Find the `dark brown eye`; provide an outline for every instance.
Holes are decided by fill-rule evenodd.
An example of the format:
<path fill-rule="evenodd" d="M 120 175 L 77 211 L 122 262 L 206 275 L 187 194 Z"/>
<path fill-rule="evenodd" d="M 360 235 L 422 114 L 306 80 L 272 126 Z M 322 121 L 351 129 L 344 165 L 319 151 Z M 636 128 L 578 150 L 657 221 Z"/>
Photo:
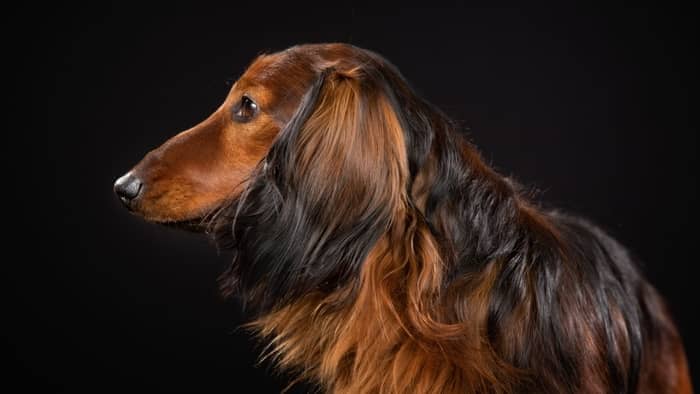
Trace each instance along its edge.
<path fill-rule="evenodd" d="M 244 95 L 241 99 L 238 104 L 234 106 L 233 111 L 233 120 L 240 123 L 244 123 L 249 121 L 254 118 L 258 111 L 258 107 L 256 103 L 249 97 Z"/>

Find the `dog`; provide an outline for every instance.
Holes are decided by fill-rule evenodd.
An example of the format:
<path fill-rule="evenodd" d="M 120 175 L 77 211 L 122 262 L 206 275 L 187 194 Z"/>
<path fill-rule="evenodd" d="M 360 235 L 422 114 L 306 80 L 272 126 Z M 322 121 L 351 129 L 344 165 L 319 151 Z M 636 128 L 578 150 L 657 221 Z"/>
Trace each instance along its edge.
<path fill-rule="evenodd" d="M 220 278 L 223 294 L 239 296 L 252 317 L 249 327 L 270 344 L 265 352 L 279 367 L 332 393 L 691 393 L 692 389 L 682 342 L 661 297 L 643 277 L 625 248 L 590 222 L 564 213 L 542 209 L 528 198 L 517 183 L 488 167 L 462 131 L 443 113 L 414 92 L 395 66 L 376 53 L 346 44 L 312 44 L 258 57 L 232 87 L 223 104 L 205 121 L 163 143 L 114 184 L 114 190 L 125 206 L 148 221 L 185 227 L 210 234 L 219 248 L 233 252 L 233 262 Z"/>

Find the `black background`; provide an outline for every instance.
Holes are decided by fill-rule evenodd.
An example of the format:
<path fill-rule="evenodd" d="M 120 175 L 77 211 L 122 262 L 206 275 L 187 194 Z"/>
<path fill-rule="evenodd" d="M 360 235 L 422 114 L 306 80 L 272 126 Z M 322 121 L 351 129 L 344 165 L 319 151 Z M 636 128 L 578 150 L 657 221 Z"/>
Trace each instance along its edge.
<path fill-rule="evenodd" d="M 122 390 L 166 392 L 280 392 L 288 378 L 276 376 L 267 363 L 255 368 L 259 347 L 239 325 L 244 321 L 235 302 L 221 300 L 215 280 L 228 261 L 204 237 L 141 222 L 121 208 L 111 190 L 113 181 L 170 136 L 201 121 L 218 106 L 227 93 L 226 78 L 236 78 L 259 52 L 280 50 L 297 43 L 343 41 L 378 51 L 397 65 L 420 93 L 465 125 L 489 162 L 501 171 L 540 191 L 542 201 L 585 215 L 605 227 L 645 262 L 645 273 L 667 299 L 684 336 L 692 370 L 699 364 L 696 282 L 693 274 L 697 260 L 696 117 L 691 119 L 690 98 L 698 63 L 689 55 L 696 50 L 694 22 L 683 9 L 441 9 L 281 8 L 269 2 L 230 5 L 147 8 L 142 5 L 107 5 L 46 10 L 25 9 L 22 14 L 44 32 L 23 50 L 27 67 L 38 72 L 28 105 L 47 115 L 45 165 L 31 183 L 41 189 L 45 219 L 31 227 L 31 236 L 42 240 L 28 249 L 9 285 L 16 315 L 6 323 L 5 340 L 15 367 L 10 373 L 25 385 L 48 388 L 53 392 Z"/>

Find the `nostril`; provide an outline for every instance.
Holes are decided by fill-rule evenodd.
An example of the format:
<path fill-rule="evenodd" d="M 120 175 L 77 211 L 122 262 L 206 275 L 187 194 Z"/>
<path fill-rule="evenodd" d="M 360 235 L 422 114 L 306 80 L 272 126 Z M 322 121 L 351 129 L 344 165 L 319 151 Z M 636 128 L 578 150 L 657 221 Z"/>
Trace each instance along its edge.
<path fill-rule="evenodd" d="M 143 185 L 140 179 L 130 172 L 116 180 L 114 185 L 114 189 L 115 193 L 119 196 L 120 200 L 126 204 L 130 203 L 133 199 L 137 197 L 141 191 Z"/>

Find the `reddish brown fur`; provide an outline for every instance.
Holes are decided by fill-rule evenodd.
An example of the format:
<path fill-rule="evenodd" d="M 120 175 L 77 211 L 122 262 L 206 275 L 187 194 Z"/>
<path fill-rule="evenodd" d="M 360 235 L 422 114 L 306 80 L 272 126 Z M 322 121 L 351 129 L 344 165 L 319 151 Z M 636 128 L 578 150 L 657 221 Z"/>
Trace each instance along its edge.
<path fill-rule="evenodd" d="M 300 86 L 295 92 L 293 85 L 285 89 L 284 96 L 271 88 L 270 83 L 275 81 L 270 79 L 268 69 L 279 56 L 260 56 L 232 88 L 223 104 L 207 119 L 194 127 L 175 136 L 149 154 L 132 170 L 146 185 L 143 193 L 132 207 L 148 220 L 158 222 L 178 222 L 202 218 L 226 200 L 233 198 L 243 190 L 245 183 L 253 168 L 267 152 L 273 140 L 293 110 L 291 103 L 304 93 Z M 231 121 L 231 109 L 244 93 L 253 96 L 261 109 L 274 108 L 276 111 L 264 111 L 250 123 L 235 123 Z M 307 74 L 310 79 L 310 70 L 305 70 Z"/>
<path fill-rule="evenodd" d="M 418 209 L 424 209 L 425 195 L 435 176 L 436 163 L 430 158 L 414 182 L 411 197 L 405 193 L 409 175 L 402 128 L 385 97 L 376 94 L 369 106 L 368 124 L 378 126 L 367 130 L 359 127 L 358 74 L 365 59 L 348 45 L 334 44 L 298 47 L 294 50 L 259 57 L 234 86 L 222 106 L 203 123 L 174 137 L 146 157 L 134 170 L 148 187 L 135 208 L 149 220 L 171 222 L 202 218 L 224 201 L 235 198 L 292 113 L 317 72 L 332 66 L 337 71 L 322 93 L 321 102 L 299 139 L 307 147 L 298 161 L 299 171 L 319 179 L 334 179 L 353 169 L 383 180 L 375 185 L 358 183 L 338 194 L 353 202 L 326 201 L 340 210 L 336 215 L 353 215 L 352 208 L 362 204 L 385 204 L 393 219 L 390 227 L 375 246 L 363 266 L 360 279 L 329 294 L 316 293 L 259 318 L 249 326 L 271 340 L 269 353 L 282 367 L 292 369 L 335 393 L 413 393 L 514 392 L 532 376 L 508 363 L 528 339 L 527 315 L 534 311 L 533 294 L 524 294 L 510 322 L 511 332 L 491 345 L 485 336 L 488 302 L 494 281 L 501 274 L 502 262 L 493 260 L 479 274 L 442 287 L 447 251 L 441 250 L 424 220 L 407 203 L 414 200 Z M 646 352 L 662 357 L 644 359 L 639 392 L 692 393 L 682 343 L 667 315 L 667 334 Z M 571 317 L 567 327 L 580 341 L 581 358 L 590 361 L 583 366 L 586 392 L 604 393 L 609 384 L 601 361 L 601 333 L 582 323 L 581 316 Z M 524 201 L 518 200 L 521 223 L 543 237 L 554 239 L 560 236 L 550 223 Z M 244 93 L 254 96 L 262 112 L 253 122 L 238 125 L 230 120 L 231 108 Z M 506 194 L 512 189 L 488 167 L 467 144 L 461 149 L 472 170 Z M 573 296 L 562 299 L 561 303 L 590 317 L 595 313 Z M 371 195 L 383 197 L 379 200 L 363 200 L 363 188 L 382 186 Z M 354 130 L 367 133 L 361 140 L 338 130 Z M 576 285 L 578 273 L 570 271 L 564 281 Z M 617 315 L 616 330 L 627 328 Z M 682 371 L 676 376 L 667 376 L 673 370 Z M 309 188 L 310 195 L 320 191 Z M 317 187 L 334 187 L 331 183 Z"/>

